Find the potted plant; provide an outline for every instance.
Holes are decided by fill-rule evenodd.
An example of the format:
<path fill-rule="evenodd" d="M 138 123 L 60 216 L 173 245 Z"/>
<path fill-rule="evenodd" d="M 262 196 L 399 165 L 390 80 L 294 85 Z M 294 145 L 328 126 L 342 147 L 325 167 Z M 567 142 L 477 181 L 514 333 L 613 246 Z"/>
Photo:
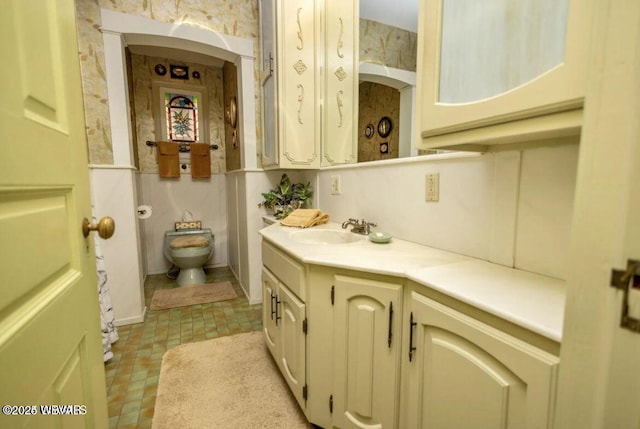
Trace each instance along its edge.
<path fill-rule="evenodd" d="M 260 194 L 265 200 L 257 205 L 274 211 L 276 219 L 283 219 L 296 209 L 306 206 L 311 200 L 313 193 L 311 184 L 296 183 L 292 184 L 290 179 L 286 173 L 283 174 L 279 183 L 276 187 L 268 192 Z"/>

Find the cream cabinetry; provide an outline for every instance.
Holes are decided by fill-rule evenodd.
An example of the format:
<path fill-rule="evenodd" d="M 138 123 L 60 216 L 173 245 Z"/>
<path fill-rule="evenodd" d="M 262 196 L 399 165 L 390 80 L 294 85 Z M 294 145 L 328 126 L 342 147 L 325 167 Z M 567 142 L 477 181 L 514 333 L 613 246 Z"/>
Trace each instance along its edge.
<path fill-rule="evenodd" d="M 357 61 L 357 2 L 343 2 L 334 0 L 261 0 L 261 10 L 263 111 L 264 109 L 262 163 L 265 168 L 317 168 L 321 165 L 330 165 L 356 161 L 355 107 L 357 103 L 357 78 L 355 68 Z"/>
<path fill-rule="evenodd" d="M 421 3 L 419 31 L 425 36 L 419 39 L 418 53 L 420 73 L 418 77 L 420 140 L 419 147 L 423 149 L 441 147 L 513 143 L 579 134 L 582 121 L 582 109 L 587 72 L 586 64 L 592 12 L 592 0 L 530 0 L 515 2 L 500 0 L 479 3 L 472 0 L 429 0 Z"/>
<path fill-rule="evenodd" d="M 334 312 L 327 317 L 333 317 L 334 336 L 333 385 L 333 426 L 345 429 L 371 427 L 392 428 L 396 427 L 400 377 L 400 328 L 399 323 L 402 312 L 402 284 L 392 283 L 341 275 L 335 275 L 334 280 Z"/>
<path fill-rule="evenodd" d="M 486 428 L 551 428 L 559 363 L 559 342 L 446 295 L 440 286 L 431 288 L 408 278 L 301 262 L 265 240 L 263 244 L 263 325 L 266 342 L 282 373 L 310 422 L 323 428 L 363 428 L 442 429 L 463 427 Z M 509 275 L 498 280 L 517 283 L 517 276 Z M 478 287 L 488 280 L 478 279 Z"/>
<path fill-rule="evenodd" d="M 359 12 L 359 1 L 324 0 L 325 12 L 323 51 L 324 65 L 322 96 L 322 138 L 321 142 L 323 166 L 353 163 L 357 162 L 357 142 L 358 106 L 358 80 Z"/>
<path fill-rule="evenodd" d="M 301 266 L 276 249 L 268 245 L 263 247 L 263 253 L 271 256 L 265 264 L 262 271 L 263 297 L 263 330 L 267 346 L 289 387 L 300 405 L 304 410 L 306 398 L 306 319 L 305 303 L 292 291 L 305 285 L 296 283 L 290 288 L 281 280 L 289 278 L 289 273 L 303 270 Z"/>
<path fill-rule="evenodd" d="M 414 291 L 408 295 L 406 325 L 404 373 L 402 427 L 409 429 L 463 428 L 468 427 L 491 429 L 506 428 L 550 428 L 554 401 L 559 361 L 557 357 Z"/>

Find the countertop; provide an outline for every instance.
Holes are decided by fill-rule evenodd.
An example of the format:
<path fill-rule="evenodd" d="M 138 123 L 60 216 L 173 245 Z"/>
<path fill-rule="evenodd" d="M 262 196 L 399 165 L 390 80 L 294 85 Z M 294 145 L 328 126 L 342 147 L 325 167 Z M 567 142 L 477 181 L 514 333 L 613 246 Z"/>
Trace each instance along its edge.
<path fill-rule="evenodd" d="M 283 226 L 277 223 L 261 229 L 260 233 L 264 239 L 304 263 L 349 269 L 406 278 L 450 296 L 557 342 L 561 342 L 565 299 L 565 286 L 563 281 L 532 273 L 394 238 L 387 244 L 372 243 L 367 236 L 349 233 L 355 241 L 347 243 L 310 243 L 299 239 L 305 231 L 326 230 L 344 231 L 339 224 L 331 222 L 305 230 Z"/>

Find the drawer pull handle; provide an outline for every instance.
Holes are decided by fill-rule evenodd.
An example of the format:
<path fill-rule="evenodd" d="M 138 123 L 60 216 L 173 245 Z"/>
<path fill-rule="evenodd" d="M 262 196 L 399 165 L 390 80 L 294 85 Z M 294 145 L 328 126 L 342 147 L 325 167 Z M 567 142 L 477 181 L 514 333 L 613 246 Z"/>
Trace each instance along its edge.
<path fill-rule="evenodd" d="M 275 297 L 276 306 L 275 304 L 275 313 L 276 319 L 275 317 L 276 325 L 277 327 L 278 323 L 278 322 L 281 318 L 281 317 L 278 312 L 278 307 L 281 303 L 280 299 L 279 301 L 277 294 Z"/>
<path fill-rule="evenodd" d="M 393 312 L 393 304 L 394 303 L 390 302 L 389 313 L 388 333 L 388 347 L 391 348 L 392 340 L 392 332 Z"/>
<path fill-rule="evenodd" d="M 272 291 L 271 294 L 271 298 L 270 302 L 271 308 L 271 320 L 274 320 L 274 314 L 276 314 L 276 310 L 274 308 L 274 300 L 275 296 Z"/>
<path fill-rule="evenodd" d="M 417 323 L 418 322 L 414 322 L 413 315 L 411 311 L 410 318 L 410 334 L 409 355 L 409 360 L 411 363 L 414 351 L 416 351 L 416 347 L 413 346 L 413 330 L 415 325 L 416 327 Z"/>

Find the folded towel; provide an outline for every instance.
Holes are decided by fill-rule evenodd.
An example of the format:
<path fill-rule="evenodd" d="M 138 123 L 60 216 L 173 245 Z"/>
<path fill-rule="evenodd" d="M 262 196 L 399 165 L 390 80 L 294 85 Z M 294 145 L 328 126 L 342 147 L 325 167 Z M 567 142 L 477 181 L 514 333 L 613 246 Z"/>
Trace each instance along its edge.
<path fill-rule="evenodd" d="M 329 221 L 329 215 L 318 209 L 297 209 L 281 221 L 281 225 L 305 228 L 326 223 Z"/>
<path fill-rule="evenodd" d="M 193 178 L 207 178 L 211 177 L 211 169 L 210 154 L 211 150 L 209 145 L 204 143 L 190 143 L 191 161 L 191 174 Z"/>
<path fill-rule="evenodd" d="M 158 142 L 158 157 L 159 173 L 160 177 L 169 178 L 176 178 L 180 177 L 179 152 L 179 144 L 174 142 Z"/>

